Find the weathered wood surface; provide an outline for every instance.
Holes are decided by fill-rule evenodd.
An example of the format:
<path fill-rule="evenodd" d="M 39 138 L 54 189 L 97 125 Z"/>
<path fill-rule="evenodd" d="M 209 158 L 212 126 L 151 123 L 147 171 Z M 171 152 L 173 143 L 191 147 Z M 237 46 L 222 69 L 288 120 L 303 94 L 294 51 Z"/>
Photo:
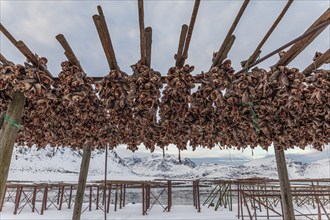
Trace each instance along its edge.
<path fill-rule="evenodd" d="M 308 75 L 325 63 L 328 62 L 330 62 L 330 49 L 329 49 L 324 53 L 317 59 L 302 71 L 303 74 Z"/>
<path fill-rule="evenodd" d="M 146 29 L 145 27 L 145 32 L 146 48 L 146 65 L 149 67 L 151 67 L 151 57 L 152 41 L 152 29 L 151 27 L 147 27 Z"/>
<path fill-rule="evenodd" d="M 140 38 L 140 46 L 141 60 L 142 64 L 145 64 L 146 60 L 146 44 L 145 33 L 144 16 L 144 9 L 143 0 L 138 0 L 138 10 L 139 20 Z"/>
<path fill-rule="evenodd" d="M 275 21 L 266 34 L 255 50 L 252 54 L 247 61 L 247 63 L 254 63 L 257 59 L 261 52 L 261 49 L 262 47 L 273 32 L 286 13 L 293 2 L 293 0 L 289 0 L 284 8 L 281 12 L 280 14 Z"/>
<path fill-rule="evenodd" d="M 80 63 L 75 54 L 71 48 L 64 35 L 62 34 L 58 34 L 56 37 L 56 38 L 59 42 L 65 51 L 64 53 L 68 60 L 70 62 L 77 66 L 84 72 L 82 66 L 81 67 Z"/>
<path fill-rule="evenodd" d="M 112 70 L 117 69 L 119 68 L 116 60 L 115 54 L 112 43 L 108 28 L 107 27 L 104 15 L 101 7 L 99 5 L 98 7 L 98 11 L 100 15 L 94 15 L 93 18 L 101 43 L 107 59 L 109 66 L 110 69 Z"/>
<path fill-rule="evenodd" d="M 213 61 L 211 68 L 215 66 L 220 65 L 223 61 L 224 59 L 223 54 L 224 56 L 224 51 L 237 25 L 245 10 L 250 1 L 251 0 L 245 0 L 240 9 L 236 17 L 223 42 L 219 50 L 218 51 L 216 56 Z"/>
<path fill-rule="evenodd" d="M 12 154 L 17 133 L 19 129 L 15 126 L 6 120 L 2 120 L 4 121 L 0 130 L 0 198 L 2 198 L 4 192 L 5 186 L 7 180 Z M 20 124 L 22 113 L 24 109 L 25 99 L 23 93 L 16 92 L 13 95 L 11 103 L 9 105 L 6 113 L 6 117 L 10 119 L 16 123 L 16 124 Z"/>
<path fill-rule="evenodd" d="M 184 43 L 186 38 L 188 27 L 185 23 L 184 25 L 182 25 L 179 41 L 178 49 L 177 54 L 175 54 L 174 58 L 176 61 L 176 62 L 175 66 L 178 67 L 182 67 L 183 63 L 182 59 L 183 59 L 182 55 L 184 46 Z"/>
<path fill-rule="evenodd" d="M 275 150 L 276 163 L 277 163 L 278 176 L 280 183 L 281 192 L 281 196 L 283 215 L 283 219 L 288 220 L 293 220 L 295 219 L 294 210 L 293 206 L 291 189 L 290 182 L 288 176 L 288 174 L 286 162 L 285 155 L 283 150 Z"/>
<path fill-rule="evenodd" d="M 87 178 L 90 161 L 90 159 L 92 148 L 91 143 L 86 143 L 85 147 L 84 145 L 84 150 L 82 159 L 81 164 L 79 178 L 78 182 L 78 186 L 76 194 L 75 203 L 73 213 L 72 220 L 80 220 L 82 208 L 83 201 Z"/>
<path fill-rule="evenodd" d="M 322 31 L 326 29 L 327 25 L 309 36 L 305 38 L 304 38 L 296 43 L 285 53 L 283 57 L 280 58 L 276 65 L 278 66 L 283 65 L 285 65 L 290 62 L 296 57 L 313 41 Z M 311 25 L 305 33 L 306 33 L 312 30 L 319 25 L 330 20 L 330 8 L 329 8 Z"/>
<path fill-rule="evenodd" d="M 244 72 L 247 69 L 245 68 L 250 68 L 264 61 L 270 57 L 276 54 L 282 50 L 292 45 L 309 36 L 312 35 L 322 29 L 322 30 L 330 24 L 330 20 L 328 20 L 324 22 L 318 25 L 318 26 L 296 38 L 282 46 L 259 59 L 255 62 L 251 64 L 250 64 L 246 67 L 235 73 L 236 74 Z M 280 64 L 275 64 L 278 65 Z"/>

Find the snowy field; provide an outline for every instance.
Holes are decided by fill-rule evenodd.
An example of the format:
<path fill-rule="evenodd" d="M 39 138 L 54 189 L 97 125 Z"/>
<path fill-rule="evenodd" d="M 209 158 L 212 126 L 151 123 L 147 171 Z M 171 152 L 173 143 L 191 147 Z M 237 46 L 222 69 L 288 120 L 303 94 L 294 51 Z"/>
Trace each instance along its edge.
<path fill-rule="evenodd" d="M 237 219 L 237 205 L 233 205 L 233 212 L 220 207 L 216 212 L 212 207 L 208 208 L 202 205 L 200 214 L 193 206 L 181 205 L 176 205 L 171 208 L 171 212 L 163 212 L 163 208 L 159 205 L 155 205 L 148 214 L 143 216 L 141 204 L 127 204 L 125 208 L 119 209 L 115 212 L 111 210 L 107 215 L 107 219 L 124 220 L 138 220 L 142 219 L 151 220 L 165 220 L 163 219 L 179 220 L 233 220 Z M 15 219 L 28 220 L 62 220 L 71 219 L 72 215 L 72 209 L 65 208 L 60 211 L 52 207 L 45 211 L 44 215 L 40 215 L 36 213 L 32 213 L 31 209 L 22 211 L 19 215 L 13 215 L 10 211 L 0 212 L 0 219 L 3 220 Z M 81 220 L 87 220 L 104 219 L 104 212 L 101 210 L 94 210 L 90 211 L 86 210 L 81 216 Z M 311 207 L 299 208 L 298 210 L 303 213 L 317 213 L 317 209 Z M 317 219 L 317 216 L 309 216 L 309 218 L 301 216 L 296 218 L 296 220 Z M 264 215 L 264 217 L 258 217 L 259 220 L 267 219 L 265 210 L 264 212 L 257 211 L 260 216 Z M 5 210 L 13 210 L 15 205 L 6 203 Z M 282 218 L 273 216 L 270 220 L 282 220 Z M 245 219 L 250 219 L 247 214 L 247 210 L 245 210 Z M 327 219 L 325 215 L 320 219 Z M 83 206 L 87 209 L 87 203 Z M 330 207 L 326 207 L 329 211 Z"/>

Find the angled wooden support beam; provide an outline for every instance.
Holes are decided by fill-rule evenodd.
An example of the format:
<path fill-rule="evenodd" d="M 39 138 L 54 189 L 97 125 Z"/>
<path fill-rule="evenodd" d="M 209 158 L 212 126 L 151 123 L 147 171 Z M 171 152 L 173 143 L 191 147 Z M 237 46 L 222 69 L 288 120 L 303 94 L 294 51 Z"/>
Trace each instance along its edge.
<path fill-rule="evenodd" d="M 99 5 L 98 7 L 98 11 L 100 15 L 94 15 L 93 18 L 95 25 L 97 29 L 100 40 L 107 59 L 109 66 L 110 70 L 119 69 L 119 67 L 117 63 L 113 47 L 110 35 L 108 30 L 103 12 L 101 7 Z"/>
<path fill-rule="evenodd" d="M 229 40 L 223 52 L 223 59 L 225 60 L 227 58 L 228 54 L 234 43 L 236 39 L 235 35 L 232 35 L 229 39 Z"/>
<path fill-rule="evenodd" d="M 64 35 L 62 34 L 58 34 L 56 37 L 56 38 L 63 48 L 64 49 L 64 53 L 68 60 L 70 62 L 77 66 L 84 72 L 82 67 L 81 66 L 79 61 L 71 48 Z"/>
<path fill-rule="evenodd" d="M 13 45 L 16 45 L 17 41 L 9 32 L 0 22 L 0 31 L 7 37 L 9 41 L 11 41 Z"/>
<path fill-rule="evenodd" d="M 235 19 L 224 40 L 213 61 L 211 68 L 215 66 L 220 65 L 223 61 L 224 60 L 223 55 L 225 48 L 229 41 L 229 40 L 233 33 L 237 25 L 245 10 L 250 1 L 251 0 L 245 0 L 240 9 Z"/>
<path fill-rule="evenodd" d="M 310 75 L 313 71 L 317 69 L 322 65 L 325 63 L 330 62 L 330 49 L 329 49 L 319 57 L 312 63 L 303 70 L 302 73 L 305 75 Z"/>
<path fill-rule="evenodd" d="M 182 56 L 184 44 L 186 38 L 188 27 L 189 26 L 185 24 L 183 25 L 182 25 L 179 41 L 178 49 L 177 54 L 174 55 L 174 60 L 175 58 L 176 62 L 175 66 L 178 67 L 182 67 L 183 64 L 181 64 L 182 62 L 183 57 Z"/>
<path fill-rule="evenodd" d="M 51 77 L 53 77 L 53 76 L 44 65 L 40 64 L 36 55 L 32 53 L 30 49 L 26 46 L 24 42 L 20 40 L 18 41 L 14 38 L 4 26 L 0 23 L 0 30 L 13 44 L 33 65 L 35 67 L 43 71 Z"/>
<path fill-rule="evenodd" d="M 149 67 L 151 67 L 151 57 L 152 41 L 152 29 L 151 27 L 147 27 L 146 29 L 145 27 L 145 31 L 146 47 L 146 65 Z"/>
<path fill-rule="evenodd" d="M 273 51 L 261 58 L 260 59 L 237 72 L 236 74 L 244 72 L 246 69 L 247 68 L 249 69 L 254 66 L 264 61 L 272 56 L 276 54 L 280 51 L 286 48 L 303 39 L 313 34 L 321 29 L 324 30 L 324 28 L 328 26 L 330 24 L 330 20 L 327 20 L 313 29 L 305 33 L 291 41 L 277 49 Z M 283 63 L 282 65 L 284 65 Z M 285 65 L 287 65 L 286 63 Z"/>
<path fill-rule="evenodd" d="M 4 55 L 0 53 L 0 62 L 1 62 L 6 65 L 14 65 L 14 63 L 6 59 L 6 57 L 4 57 Z"/>
<path fill-rule="evenodd" d="M 252 54 L 247 61 L 242 61 L 242 66 L 246 64 L 247 63 L 254 63 L 257 59 L 261 53 L 261 49 L 262 47 L 273 32 L 286 13 L 293 2 L 293 0 L 289 0 L 284 8 L 281 12 L 280 14 L 275 21 L 266 34 L 255 50 Z"/>
<path fill-rule="evenodd" d="M 145 33 L 144 16 L 144 9 L 143 0 L 138 0 L 138 12 L 139 20 L 140 38 L 140 46 L 141 60 L 142 64 L 145 64 L 146 60 L 146 44 Z"/>
<path fill-rule="evenodd" d="M 297 42 L 283 55 L 277 63 L 276 66 L 286 66 L 305 49 L 322 31 L 326 29 L 327 25 L 312 33 L 309 37 L 304 38 Z M 305 33 L 307 33 L 312 30 L 314 29 L 321 24 L 330 21 L 330 8 L 329 8 L 311 25 Z"/>
<path fill-rule="evenodd" d="M 182 54 L 184 61 L 188 56 L 188 51 L 192 35 L 195 23 L 197 16 L 198 11 L 200 3 L 200 0 L 195 0 L 195 1 L 194 5 L 193 10 L 190 21 L 186 38 L 184 45 L 184 46 L 183 54 Z"/>

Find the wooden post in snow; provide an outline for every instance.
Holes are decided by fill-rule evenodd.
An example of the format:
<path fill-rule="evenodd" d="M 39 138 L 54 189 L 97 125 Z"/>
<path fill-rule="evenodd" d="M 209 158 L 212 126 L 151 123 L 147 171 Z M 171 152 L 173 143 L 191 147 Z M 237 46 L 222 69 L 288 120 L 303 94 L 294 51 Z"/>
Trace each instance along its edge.
<path fill-rule="evenodd" d="M 292 199 L 291 188 L 288 176 L 288 174 L 284 150 L 276 150 L 275 148 L 275 154 L 278 173 L 278 177 L 280 182 L 281 194 L 281 198 L 283 214 L 283 219 L 288 220 L 294 220 L 295 218 Z"/>
<path fill-rule="evenodd" d="M 8 175 L 12 154 L 17 133 L 19 129 L 19 125 L 21 120 L 21 116 L 24 108 L 25 98 L 23 93 L 15 92 L 13 95 L 11 103 L 9 105 L 5 116 L 1 117 L 5 117 L 2 126 L 0 130 L 0 198 L 4 197 L 3 196 Z"/>
<path fill-rule="evenodd" d="M 87 177 L 89 166 L 91 153 L 92 147 L 90 142 L 87 142 L 84 147 L 83 157 L 82 160 L 80 170 L 79 178 L 78 183 L 78 187 L 76 192 L 76 196 L 75 203 L 74 207 L 72 220 L 80 220 L 82 207 L 84 197 L 84 193 L 86 185 Z"/>

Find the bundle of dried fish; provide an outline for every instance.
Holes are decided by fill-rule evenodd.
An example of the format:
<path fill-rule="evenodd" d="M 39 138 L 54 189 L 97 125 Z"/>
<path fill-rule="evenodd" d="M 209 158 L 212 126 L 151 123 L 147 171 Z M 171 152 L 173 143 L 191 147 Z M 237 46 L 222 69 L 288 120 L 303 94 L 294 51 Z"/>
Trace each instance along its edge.
<path fill-rule="evenodd" d="M 138 64 L 132 65 L 133 75 L 129 78 L 130 90 L 128 99 L 132 110 L 133 119 L 131 129 L 137 134 L 132 137 L 133 138 L 130 142 L 133 147 L 143 142 L 147 148 L 153 151 L 159 136 L 157 129 L 158 125 L 157 124 L 156 115 L 159 104 L 160 92 L 161 87 L 162 89 L 161 74 L 140 63 L 136 63 Z"/>
<path fill-rule="evenodd" d="M 160 138 L 158 142 L 158 145 L 163 148 L 170 144 L 174 144 L 180 149 L 185 149 L 189 138 L 187 131 L 189 131 L 189 125 L 185 124 L 185 119 L 188 113 L 189 109 L 190 96 L 191 92 L 191 88 L 194 87 L 194 80 L 191 74 L 195 67 L 192 66 L 186 65 L 182 68 L 174 67 L 170 68 L 167 74 L 166 81 L 166 86 L 163 91 L 163 95 L 161 99 L 159 115 L 160 115 L 160 119 L 159 123 L 160 127 Z"/>

